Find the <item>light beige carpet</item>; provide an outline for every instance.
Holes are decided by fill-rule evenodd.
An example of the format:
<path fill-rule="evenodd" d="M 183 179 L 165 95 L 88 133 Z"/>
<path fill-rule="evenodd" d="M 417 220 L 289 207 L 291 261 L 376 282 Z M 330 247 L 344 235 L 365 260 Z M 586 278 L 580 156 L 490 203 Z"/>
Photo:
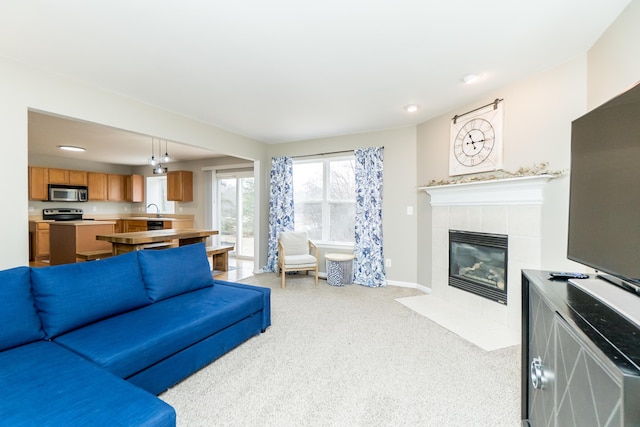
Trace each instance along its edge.
<path fill-rule="evenodd" d="M 280 289 L 280 279 L 271 273 L 264 273 L 242 281 L 272 288 L 272 325 L 265 333 L 254 337 L 159 396 L 177 410 L 178 426 L 472 426 L 520 426 L 519 346 L 487 353 L 394 300 L 419 295 L 420 291 L 392 286 L 372 289 L 356 285 L 335 288 L 322 279 L 316 288 L 312 276 L 287 276 L 287 289 Z"/>

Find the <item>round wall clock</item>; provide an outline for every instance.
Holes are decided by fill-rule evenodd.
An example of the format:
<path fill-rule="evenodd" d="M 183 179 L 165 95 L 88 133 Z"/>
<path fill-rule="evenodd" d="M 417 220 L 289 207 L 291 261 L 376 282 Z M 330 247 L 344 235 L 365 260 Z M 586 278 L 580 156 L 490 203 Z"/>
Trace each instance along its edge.
<path fill-rule="evenodd" d="M 502 167 L 502 131 L 503 113 L 502 106 L 497 99 L 494 103 L 460 116 L 452 118 L 449 171 L 450 176 L 498 170 Z"/>

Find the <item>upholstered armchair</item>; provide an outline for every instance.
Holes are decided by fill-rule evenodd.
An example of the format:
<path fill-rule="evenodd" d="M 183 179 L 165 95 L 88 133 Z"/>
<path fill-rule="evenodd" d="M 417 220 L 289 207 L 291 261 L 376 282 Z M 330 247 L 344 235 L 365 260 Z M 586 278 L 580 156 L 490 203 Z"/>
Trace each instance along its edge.
<path fill-rule="evenodd" d="M 285 281 L 286 273 L 292 271 L 306 271 L 307 276 L 310 270 L 315 272 L 315 285 L 318 286 L 318 247 L 309 239 L 306 232 L 283 232 L 279 234 L 278 243 L 278 248 L 277 275 L 282 274 L 282 288 L 285 288 Z"/>

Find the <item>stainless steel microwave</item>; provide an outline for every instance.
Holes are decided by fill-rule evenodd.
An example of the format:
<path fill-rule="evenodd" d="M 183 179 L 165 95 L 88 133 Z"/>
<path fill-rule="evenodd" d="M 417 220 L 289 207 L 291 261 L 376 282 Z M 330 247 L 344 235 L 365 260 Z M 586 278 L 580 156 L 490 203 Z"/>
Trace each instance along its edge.
<path fill-rule="evenodd" d="M 48 184 L 48 201 L 65 202 L 88 202 L 88 188 L 85 186 L 73 186 L 53 184 Z"/>

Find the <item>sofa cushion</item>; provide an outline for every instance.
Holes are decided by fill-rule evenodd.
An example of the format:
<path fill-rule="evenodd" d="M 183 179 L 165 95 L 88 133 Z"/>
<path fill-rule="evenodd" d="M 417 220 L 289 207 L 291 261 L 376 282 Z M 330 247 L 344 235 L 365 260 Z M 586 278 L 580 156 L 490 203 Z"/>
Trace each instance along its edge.
<path fill-rule="evenodd" d="M 234 324 L 247 317 L 261 312 L 264 306 L 264 294 L 255 290 L 215 284 L 216 286 L 204 288 L 161 301 L 134 311 L 117 316 L 57 337 L 54 341 L 76 352 L 122 378 L 126 378 Z"/>
<path fill-rule="evenodd" d="M 31 292 L 30 269 L 26 266 L 0 271 L 0 351 L 44 338 L 40 320 L 37 315 L 34 300 Z"/>
<path fill-rule="evenodd" d="M 45 335 L 49 338 L 110 316 L 128 311 L 151 303 L 144 287 L 136 253 L 134 252 L 101 260 L 41 268 L 32 270 L 32 279 L 36 305 L 42 322 Z"/>
<path fill-rule="evenodd" d="M 40 341 L 0 352 L 0 385 L 3 391 L 0 401 L 1 424 L 11 426 L 175 426 L 176 416 L 173 408 L 151 394 L 115 376 L 77 355 L 52 342 Z"/>
<path fill-rule="evenodd" d="M 153 250 L 139 251 L 138 255 L 143 278 L 148 294 L 153 301 L 158 301 L 166 298 L 213 285 L 213 279 L 204 243 L 197 243 L 176 248 L 161 250 Z"/>

